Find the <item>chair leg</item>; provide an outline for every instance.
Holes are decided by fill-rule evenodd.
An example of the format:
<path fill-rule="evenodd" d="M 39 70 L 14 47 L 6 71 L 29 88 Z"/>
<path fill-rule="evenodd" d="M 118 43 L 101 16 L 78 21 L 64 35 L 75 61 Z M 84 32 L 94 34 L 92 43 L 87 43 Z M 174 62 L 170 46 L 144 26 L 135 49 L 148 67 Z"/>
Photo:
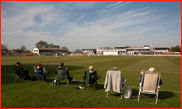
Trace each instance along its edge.
<path fill-rule="evenodd" d="M 68 79 L 67 81 L 67 87 L 68 85 Z"/>
<path fill-rule="evenodd" d="M 158 98 L 158 94 L 157 92 L 156 99 L 156 103 L 154 104 L 157 104 Z"/>
<path fill-rule="evenodd" d="M 138 97 L 138 101 L 139 103 L 140 93 L 139 91 Z"/>
<path fill-rule="evenodd" d="M 121 93 L 121 98 L 119 99 L 122 99 L 122 95 Z"/>
<path fill-rule="evenodd" d="M 107 98 L 108 96 L 108 91 L 106 96 Z"/>
<path fill-rule="evenodd" d="M 85 84 L 85 80 L 83 78 L 83 87 Z"/>
<path fill-rule="evenodd" d="M 122 95 L 125 95 L 123 94 L 124 88 L 125 87 L 123 87 L 121 95 L 121 98 L 119 99 L 122 99 Z"/>
<path fill-rule="evenodd" d="M 16 75 L 14 75 L 15 81 L 17 81 L 17 79 L 18 79 Z"/>

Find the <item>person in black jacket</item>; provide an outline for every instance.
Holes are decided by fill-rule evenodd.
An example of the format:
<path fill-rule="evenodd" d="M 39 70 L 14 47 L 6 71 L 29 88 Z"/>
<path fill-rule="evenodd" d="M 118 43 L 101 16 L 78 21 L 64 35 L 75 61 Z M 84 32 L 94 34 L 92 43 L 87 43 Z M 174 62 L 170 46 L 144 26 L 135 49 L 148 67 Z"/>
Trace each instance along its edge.
<path fill-rule="evenodd" d="M 70 83 L 72 79 L 73 81 L 73 76 L 70 76 L 69 74 L 69 70 L 68 72 L 67 68 L 64 68 L 64 64 L 65 63 L 61 62 L 58 67 L 57 69 L 56 67 L 55 74 L 57 74 L 57 70 L 60 69 L 66 69 L 67 75 L 67 77 L 69 81 Z"/>
<path fill-rule="evenodd" d="M 20 66 L 21 68 L 22 73 L 25 77 L 25 79 L 30 79 L 28 70 L 24 70 L 20 65 L 20 62 L 18 62 L 17 61 L 16 66 Z"/>

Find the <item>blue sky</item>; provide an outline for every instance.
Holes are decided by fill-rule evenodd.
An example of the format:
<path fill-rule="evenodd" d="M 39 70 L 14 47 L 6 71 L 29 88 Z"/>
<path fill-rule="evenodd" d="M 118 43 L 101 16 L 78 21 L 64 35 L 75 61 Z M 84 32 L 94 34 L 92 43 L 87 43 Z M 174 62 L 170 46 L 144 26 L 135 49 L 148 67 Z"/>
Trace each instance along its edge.
<path fill-rule="evenodd" d="M 108 46 L 112 47 L 117 46 L 122 46 L 141 47 L 144 45 L 149 45 L 153 47 L 162 46 L 172 46 L 181 45 L 181 1 L 1 1 L 1 44 L 8 44 L 9 49 L 15 48 L 19 48 L 24 44 L 28 50 L 32 50 L 37 42 L 41 40 L 58 45 L 63 46 L 67 46 L 69 50 L 73 51 L 77 49 L 92 48 L 98 48 L 102 46 Z"/>

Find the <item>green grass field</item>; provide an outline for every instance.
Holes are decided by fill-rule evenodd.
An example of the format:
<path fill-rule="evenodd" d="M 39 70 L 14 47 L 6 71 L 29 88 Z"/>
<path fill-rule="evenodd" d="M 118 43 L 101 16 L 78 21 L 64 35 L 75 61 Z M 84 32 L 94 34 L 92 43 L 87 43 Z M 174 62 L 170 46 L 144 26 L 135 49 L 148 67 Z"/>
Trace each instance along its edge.
<path fill-rule="evenodd" d="M 21 57 L 1 57 L 1 105 L 4 109 L 9 107 L 14 108 L 20 107 L 23 108 L 62 108 L 99 108 L 155 108 L 159 107 L 168 108 L 181 108 L 181 57 L 163 57 L 133 56 L 93 56 L 89 57 L 85 56 L 78 56 L 72 57 L 68 56 L 64 57 L 44 56 L 40 57 L 36 56 L 25 56 Z M 139 84 L 138 80 L 140 72 L 143 69 L 147 70 L 151 67 L 154 67 L 157 72 L 161 73 L 161 77 L 163 84 L 160 89 L 158 103 L 159 104 L 155 105 L 155 95 L 150 95 L 146 96 L 142 94 L 139 103 L 137 100 L 138 96 L 136 99 L 128 99 L 124 98 L 120 101 L 120 94 L 114 93 L 116 94 L 109 93 L 109 98 L 106 97 L 106 93 L 103 86 L 107 70 L 110 70 L 114 65 L 121 71 L 124 78 L 127 79 L 126 86 L 130 86 L 132 88 L 133 96 L 137 96 L 138 94 Z M 13 74 L 13 66 L 17 61 L 21 62 L 21 66 L 29 71 L 29 74 L 32 78 L 33 74 L 33 67 L 39 63 L 41 63 L 51 74 L 47 76 L 49 80 L 45 82 L 39 81 L 38 82 L 29 80 L 21 81 L 15 81 Z M 91 64 L 93 65 L 98 74 L 102 77 L 99 80 L 98 90 L 88 89 L 90 90 L 78 90 L 73 88 L 77 86 L 82 86 L 82 79 L 81 77 Z M 60 62 L 64 62 L 70 73 L 73 77 L 74 81 L 67 86 L 56 86 L 50 85 L 52 82 L 52 78 L 57 76 L 54 73 L 55 69 L 59 64 Z"/>

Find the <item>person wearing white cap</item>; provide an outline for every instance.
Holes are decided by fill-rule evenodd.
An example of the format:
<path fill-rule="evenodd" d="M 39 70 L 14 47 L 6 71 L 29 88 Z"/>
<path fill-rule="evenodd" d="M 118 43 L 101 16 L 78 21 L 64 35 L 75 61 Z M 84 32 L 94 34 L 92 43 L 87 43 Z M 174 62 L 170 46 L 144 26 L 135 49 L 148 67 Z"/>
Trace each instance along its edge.
<path fill-rule="evenodd" d="M 155 68 L 154 67 L 150 67 L 148 71 L 145 72 L 143 69 L 140 73 L 141 73 L 139 77 L 139 82 L 141 82 L 142 77 L 144 73 L 156 73 L 155 70 Z M 163 83 L 161 79 L 160 78 L 159 85 L 162 85 Z"/>

